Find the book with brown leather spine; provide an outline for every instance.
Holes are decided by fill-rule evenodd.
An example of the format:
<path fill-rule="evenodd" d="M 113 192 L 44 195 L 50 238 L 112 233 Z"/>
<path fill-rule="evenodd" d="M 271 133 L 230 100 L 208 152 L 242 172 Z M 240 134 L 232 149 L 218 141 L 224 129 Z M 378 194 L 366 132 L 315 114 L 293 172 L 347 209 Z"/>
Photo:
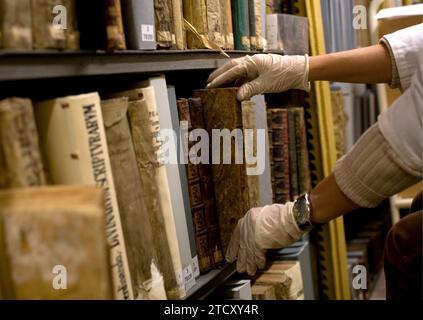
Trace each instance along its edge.
<path fill-rule="evenodd" d="M 298 169 L 297 160 L 298 162 L 297 155 L 297 150 L 295 126 L 295 112 L 293 108 L 288 108 L 288 139 L 289 143 L 288 146 L 289 152 L 290 186 L 290 191 L 291 201 L 296 200 L 299 195 L 298 180 Z"/>
<path fill-rule="evenodd" d="M 208 227 L 206 222 L 205 211 L 204 195 L 202 191 L 202 184 L 200 176 L 200 170 L 201 164 L 195 164 L 190 161 L 186 164 L 187 172 L 188 188 L 195 234 L 195 240 L 199 263 L 200 273 L 204 273 L 211 269 L 211 264 L 210 247 L 208 240 Z M 188 136 L 192 129 L 192 124 L 190 116 L 190 106 L 188 100 L 184 98 L 177 100 L 180 121 L 184 121 L 187 122 L 188 128 Z M 188 142 L 188 148 L 184 149 L 187 153 L 194 143 L 192 142 Z"/>
<path fill-rule="evenodd" d="M 304 114 L 304 108 L 300 107 L 293 108 L 295 125 L 295 136 L 297 151 L 297 159 L 298 181 L 298 191 L 300 195 L 311 190 L 311 182 L 309 161 L 307 145 L 306 136 L 306 132 Z"/>
<path fill-rule="evenodd" d="M 250 116 L 243 113 L 243 109 L 240 102 L 236 99 L 237 92 L 237 88 L 225 88 L 223 89 L 216 89 L 194 90 L 194 97 L 200 97 L 203 107 L 205 128 L 206 128 L 210 136 L 218 134 L 220 138 L 216 141 L 221 145 L 214 145 L 212 152 L 213 153 L 212 176 L 216 200 L 216 206 L 223 253 L 226 250 L 233 231 L 239 219 L 242 218 L 249 209 L 257 206 L 260 201 L 258 181 L 254 185 L 253 179 L 248 178 L 249 171 L 245 159 L 245 155 L 234 151 L 239 149 L 241 143 L 241 139 L 230 139 L 229 143 L 221 144 L 222 130 L 226 129 L 232 132 L 236 129 L 243 129 L 244 125 L 248 128 L 254 127 L 245 118 Z M 246 111 L 251 113 L 251 108 L 247 105 Z M 223 162 L 233 159 L 229 164 Z M 227 199 L 236 199 L 236 201 L 231 201 Z M 216 132 L 220 130 L 220 135 Z M 237 161 L 233 161 L 235 157 Z"/>
<path fill-rule="evenodd" d="M 20 49 L 31 50 L 33 44 L 32 33 L 31 0 L 0 0 L 0 48 L 15 49 Z"/>
<path fill-rule="evenodd" d="M 183 0 L 184 18 L 196 29 L 199 34 L 207 37 L 208 33 L 207 13 L 206 0 Z M 200 39 L 198 39 L 195 34 L 187 30 L 187 45 L 189 49 L 199 49 L 204 48 L 204 45 Z"/>

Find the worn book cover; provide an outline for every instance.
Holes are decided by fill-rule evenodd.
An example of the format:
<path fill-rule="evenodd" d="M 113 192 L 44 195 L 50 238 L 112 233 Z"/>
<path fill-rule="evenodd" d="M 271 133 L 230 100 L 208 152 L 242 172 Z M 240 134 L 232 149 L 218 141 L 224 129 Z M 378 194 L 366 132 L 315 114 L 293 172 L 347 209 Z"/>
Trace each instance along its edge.
<path fill-rule="evenodd" d="M 273 166 L 274 164 L 273 173 L 274 188 L 273 190 L 276 203 L 284 203 L 290 200 L 290 174 L 289 151 L 288 118 L 288 110 L 282 108 L 268 109 L 269 119 L 270 123 L 269 124 L 272 128 L 272 146 Z"/>
<path fill-rule="evenodd" d="M 190 23 L 191 23 L 196 30 L 199 34 L 204 36 L 208 36 L 208 28 L 207 11 L 206 0 L 183 0 L 184 18 Z M 195 34 L 187 30 L 187 45 L 189 49 L 200 49 L 205 47 L 201 40 L 194 35 Z"/>
<path fill-rule="evenodd" d="M 260 284 L 255 284 L 251 286 L 252 295 L 252 299 L 255 300 L 276 300 L 276 295 L 274 286 L 270 285 Z"/>
<path fill-rule="evenodd" d="M 200 273 L 204 273 L 211 269 L 211 261 L 210 248 L 208 238 L 208 233 L 205 212 L 205 207 L 204 194 L 202 188 L 202 184 L 200 176 L 200 170 L 201 164 L 194 164 L 190 160 L 186 166 L 187 177 L 192 218 L 195 232 L 195 239 L 199 263 Z M 188 135 L 192 132 L 192 122 L 190 116 L 190 108 L 188 100 L 183 98 L 177 100 L 180 121 L 184 121 L 187 123 Z M 188 146 L 184 145 L 184 149 L 187 153 L 195 143 L 189 141 Z M 188 136 L 184 140 L 188 141 Z"/>
<path fill-rule="evenodd" d="M 176 39 L 174 25 L 173 9 L 171 0 L 154 0 L 155 21 L 156 31 L 156 40 L 158 49 L 174 49 L 176 46 Z"/>
<path fill-rule="evenodd" d="M 55 18 L 63 9 L 67 10 L 63 5 L 61 0 L 31 0 L 32 23 L 33 39 L 33 47 L 36 49 L 65 49 L 67 44 L 66 35 L 66 30 L 62 24 L 64 22 L 59 19 Z"/>
<path fill-rule="evenodd" d="M 183 50 L 187 48 L 186 35 L 184 24 L 183 7 L 183 5 L 182 0 L 172 0 L 173 18 L 174 25 L 174 29 L 176 41 L 176 49 Z"/>
<path fill-rule="evenodd" d="M 40 143 L 49 175 L 53 184 L 65 184 L 94 185 L 104 187 L 104 203 L 106 210 L 106 232 L 110 250 L 112 276 L 114 287 L 114 294 L 117 299 L 133 299 L 133 294 L 123 231 L 115 190 L 99 97 L 98 93 L 91 93 L 80 95 L 63 97 L 35 104 L 35 115 L 40 137 Z"/>
<path fill-rule="evenodd" d="M 153 229 L 153 234 L 161 234 L 162 236 L 156 237 L 154 243 L 159 261 L 159 267 L 164 277 L 166 292 L 169 299 L 179 299 L 184 297 L 185 293 L 181 255 L 172 203 L 169 180 L 163 160 L 163 141 L 161 135 L 157 102 L 154 87 L 148 85 L 136 89 L 115 93 L 111 96 L 129 98 L 129 119 L 131 131 L 143 193 L 148 195 L 146 202 L 147 209 Z M 189 245 L 184 249 L 189 250 Z"/>
<path fill-rule="evenodd" d="M 296 134 L 295 123 L 295 111 L 291 106 L 288 110 L 288 138 L 289 160 L 290 184 L 290 191 L 291 201 L 295 200 L 300 194 L 298 186 L 299 184 L 299 176 L 298 167 Z"/>
<path fill-rule="evenodd" d="M 46 181 L 43 164 L 40 151 L 38 135 L 31 100 L 22 98 L 9 98 L 0 101 L 0 189 L 5 188 L 12 188 L 44 185 Z"/>
<path fill-rule="evenodd" d="M 223 27 L 222 20 L 223 22 L 222 13 L 222 4 L 220 0 L 206 0 L 207 12 L 208 36 L 208 38 L 217 44 L 218 46 L 223 48 L 225 44 Z"/>
<path fill-rule="evenodd" d="M 128 259 L 135 299 L 149 300 L 156 299 L 166 299 L 166 295 L 163 278 L 157 264 L 158 260 L 156 251 L 153 245 L 155 239 L 152 226 L 150 222 L 146 202 L 151 200 L 142 189 L 141 181 L 137 166 L 137 162 L 127 115 L 129 106 L 128 97 L 104 100 L 101 103 L 111 164 L 122 223 L 128 255 Z"/>
<path fill-rule="evenodd" d="M 212 169 L 210 164 L 199 164 L 199 175 L 201 182 L 201 188 L 203 197 L 205 216 L 207 227 L 208 239 L 211 264 L 214 267 L 219 267 L 223 261 L 223 256 L 220 235 L 218 214 L 216 208 L 216 198 L 215 191 L 213 186 Z M 204 107 L 200 98 L 189 98 L 190 113 L 190 117 L 193 129 L 202 129 L 206 128 L 204 114 Z"/>
<path fill-rule="evenodd" d="M 1 295 L 6 299 L 28 300 L 89 299 L 113 299 L 107 242 L 105 230 L 106 217 L 103 199 L 104 194 L 101 188 L 92 186 L 55 186 L 53 187 L 21 188 L 0 191 L 0 270 L 0 284 Z"/>
<path fill-rule="evenodd" d="M 31 0 L 0 0 L 0 48 L 15 49 L 23 49 L 27 50 L 32 49 L 33 44 L 32 31 Z"/>
<path fill-rule="evenodd" d="M 248 1 L 244 0 L 232 0 L 231 4 L 232 12 L 232 18 L 234 37 L 234 46 L 236 50 L 250 50 L 250 41 L 249 18 Z"/>
<path fill-rule="evenodd" d="M 154 5 L 154 0 L 121 0 L 122 4 L 122 10 L 127 48 L 133 50 L 152 50 L 156 49 L 156 35 L 155 28 Z"/>
<path fill-rule="evenodd" d="M 254 178 L 250 179 L 247 173 L 247 166 L 244 153 L 239 152 L 244 142 L 233 130 L 237 129 L 243 131 L 244 124 L 249 129 L 251 122 L 246 117 L 250 116 L 242 112 L 241 103 L 236 99 L 237 88 L 194 90 L 194 97 L 200 97 L 203 104 L 205 125 L 210 137 L 213 135 L 212 129 L 220 131 L 214 133 L 218 139 L 215 140 L 218 145 L 214 145 L 211 152 L 214 159 L 212 167 L 212 174 L 215 193 L 220 232 L 223 252 L 225 252 L 233 231 L 239 219 L 243 217 L 250 208 L 256 207 L 260 201 L 258 187 Z M 221 135 L 224 128 L 233 133 L 237 138 L 232 137 L 229 142 L 223 143 Z M 237 201 L 228 201 L 228 199 L 237 199 Z M 246 108 L 245 112 L 249 112 L 250 108 Z"/>
<path fill-rule="evenodd" d="M 249 26 L 250 46 L 251 50 L 257 50 L 258 44 L 258 39 L 257 30 L 255 29 L 260 29 L 260 26 L 256 26 L 255 9 L 255 0 L 247 0 L 248 2 L 248 20 Z"/>
<path fill-rule="evenodd" d="M 302 194 L 306 192 L 311 191 L 311 182 L 309 160 L 307 144 L 306 137 L 306 131 L 304 115 L 304 109 L 303 107 L 294 108 L 295 117 L 294 115 L 295 123 L 295 135 L 297 150 L 297 160 L 298 180 L 298 184 L 299 194 Z"/>
<path fill-rule="evenodd" d="M 231 0 L 225 0 L 226 4 L 226 18 L 227 30 L 226 49 L 233 50 L 234 48 L 234 39 L 233 28 L 232 15 Z"/>

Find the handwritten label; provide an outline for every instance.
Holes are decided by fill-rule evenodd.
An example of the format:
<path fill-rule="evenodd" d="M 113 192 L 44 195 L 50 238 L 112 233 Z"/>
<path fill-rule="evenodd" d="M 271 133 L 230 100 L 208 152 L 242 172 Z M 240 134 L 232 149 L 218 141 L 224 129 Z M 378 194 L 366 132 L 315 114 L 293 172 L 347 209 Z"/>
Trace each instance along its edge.
<path fill-rule="evenodd" d="M 155 35 L 154 26 L 152 25 L 146 24 L 142 24 L 141 27 L 141 33 L 142 41 L 145 42 L 154 42 L 155 40 Z"/>

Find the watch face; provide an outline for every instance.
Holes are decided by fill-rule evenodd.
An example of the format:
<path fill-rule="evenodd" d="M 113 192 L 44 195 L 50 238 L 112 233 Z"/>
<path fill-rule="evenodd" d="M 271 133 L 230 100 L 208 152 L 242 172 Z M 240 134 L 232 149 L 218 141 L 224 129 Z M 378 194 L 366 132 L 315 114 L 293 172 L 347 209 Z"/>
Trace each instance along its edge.
<path fill-rule="evenodd" d="M 294 205 L 293 210 L 294 217 L 297 224 L 299 228 L 303 230 L 311 226 L 311 224 L 309 220 L 310 210 L 308 203 L 304 196 L 300 196 L 302 197 L 298 198 Z"/>

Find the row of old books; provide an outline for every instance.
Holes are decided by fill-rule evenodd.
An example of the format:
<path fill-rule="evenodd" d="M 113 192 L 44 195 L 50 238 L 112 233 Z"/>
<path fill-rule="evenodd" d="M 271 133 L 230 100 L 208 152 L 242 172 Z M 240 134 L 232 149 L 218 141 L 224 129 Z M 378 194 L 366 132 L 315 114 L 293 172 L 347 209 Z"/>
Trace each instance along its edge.
<path fill-rule="evenodd" d="M 284 50 L 289 54 L 308 54 L 308 19 L 283 13 L 273 1 L 253 0 L 70 0 L 0 0 L 0 48 L 17 49 L 100 50 L 114 51 L 119 50 L 190 49 L 215 48 L 245 50 Z"/>
<path fill-rule="evenodd" d="M 265 269 L 261 271 L 251 279 L 238 279 L 241 277 L 236 275 L 229 279 L 212 294 L 211 299 L 217 299 L 222 298 L 232 300 L 304 300 L 304 292 L 302 274 L 299 261 L 293 261 L 288 260 L 284 261 L 276 261 L 268 263 Z"/>
<path fill-rule="evenodd" d="M 307 145 L 306 126 L 304 107 L 300 105 L 288 105 L 284 107 L 269 108 L 267 112 L 268 118 L 268 128 L 269 135 L 271 172 L 273 196 L 273 202 L 278 203 L 283 203 L 294 200 L 300 195 L 311 190 L 311 178 L 308 147 Z"/>

